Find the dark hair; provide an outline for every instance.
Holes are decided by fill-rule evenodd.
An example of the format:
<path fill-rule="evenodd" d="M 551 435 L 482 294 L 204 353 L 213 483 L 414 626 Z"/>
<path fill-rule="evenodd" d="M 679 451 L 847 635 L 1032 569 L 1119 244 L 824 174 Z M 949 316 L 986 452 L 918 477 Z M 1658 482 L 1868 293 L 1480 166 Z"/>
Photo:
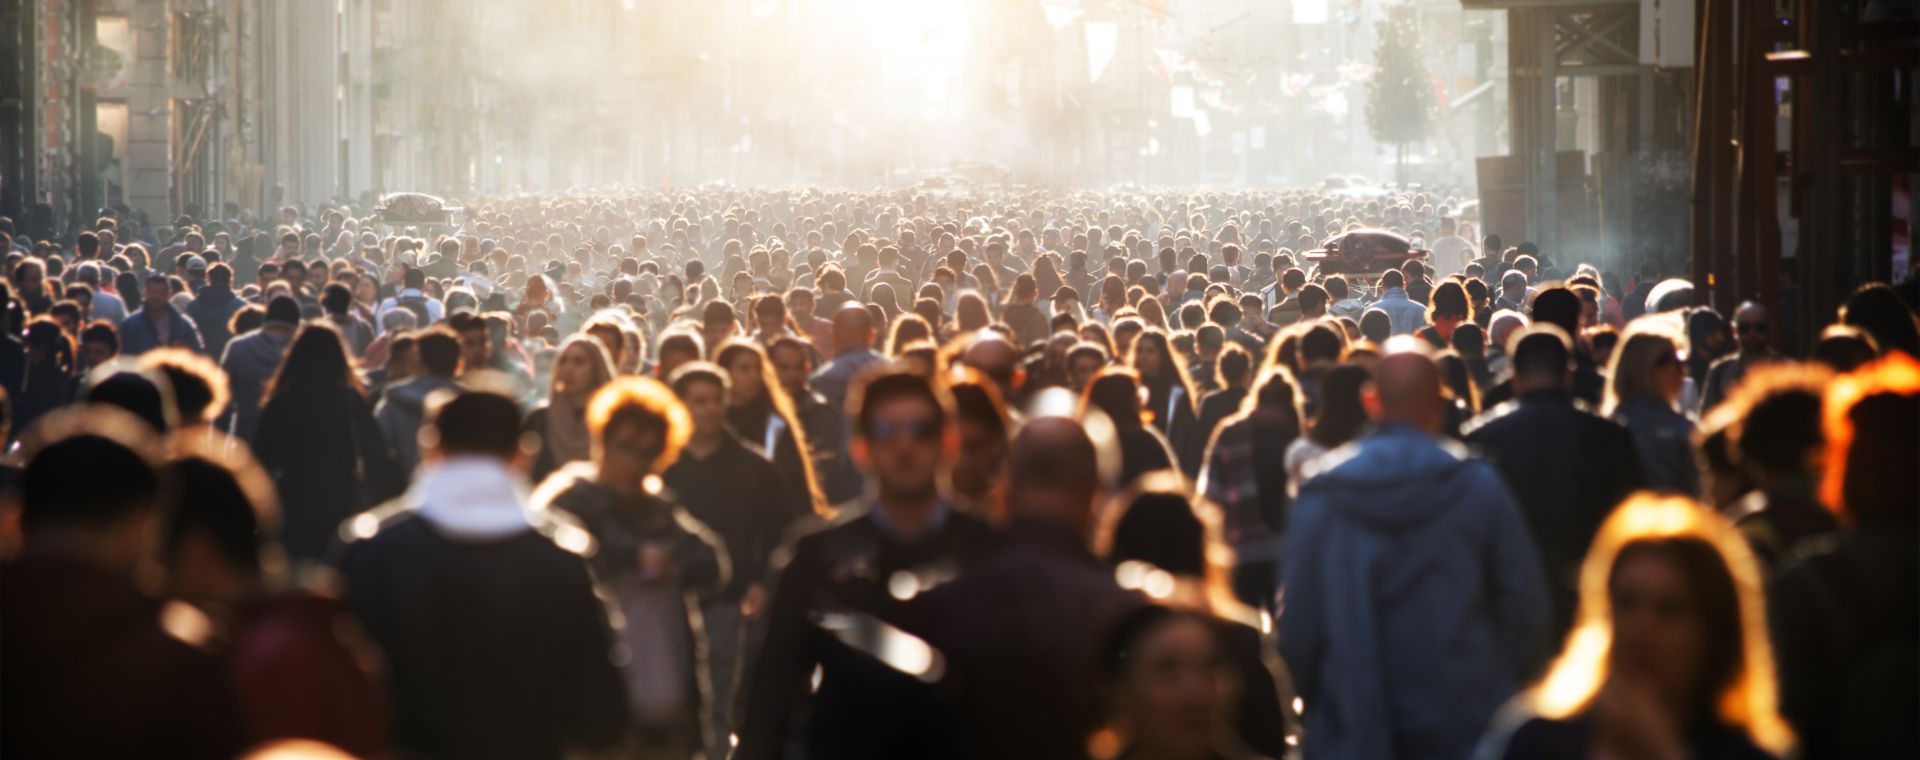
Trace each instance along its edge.
<path fill-rule="evenodd" d="M 330 315 L 344 315 L 350 307 L 353 299 L 351 288 L 339 282 L 331 282 L 324 289 L 320 300 L 323 310 Z"/>
<path fill-rule="evenodd" d="M 463 389 L 438 398 L 438 403 L 430 403 L 425 425 L 433 431 L 439 450 L 450 453 L 487 455 L 504 459 L 512 457 L 520 448 L 520 417 L 517 405 L 507 396 L 491 391 Z"/>
<path fill-rule="evenodd" d="M 1444 280 L 1434 290 L 1430 297 L 1429 318 L 1435 320 L 1439 317 L 1446 316 L 1457 317 L 1470 322 L 1473 315 L 1471 302 L 1467 297 L 1465 290 L 1456 280 Z"/>
<path fill-rule="evenodd" d="M 1301 361 L 1328 360 L 1338 360 L 1344 347 L 1343 337 L 1335 333 L 1336 327 L 1324 322 L 1313 325 L 1304 332 L 1299 339 L 1298 351 Z"/>
<path fill-rule="evenodd" d="M 684 399 L 690 386 L 697 383 L 710 383 L 719 388 L 723 396 L 730 390 L 730 380 L 725 371 L 717 365 L 707 361 L 700 360 L 689 362 L 675 369 L 669 379 L 669 384 L 677 396 Z"/>
<path fill-rule="evenodd" d="M 1874 282 L 1862 285 L 1850 295 L 1840 310 L 1840 321 L 1845 324 L 1859 327 L 1871 334 L 1881 351 L 1900 350 L 1915 358 L 1920 358 L 1920 326 L 1912 309 L 1885 283 Z"/>
<path fill-rule="evenodd" d="M 1236 344 L 1229 344 L 1223 348 L 1217 359 L 1215 368 L 1216 380 L 1221 387 L 1231 386 L 1234 380 L 1245 377 L 1252 367 L 1252 359 L 1245 349 Z"/>
<path fill-rule="evenodd" d="M 1531 319 L 1534 324 L 1546 323 L 1557 326 L 1569 336 L 1578 334 L 1582 305 L 1579 297 L 1566 287 L 1549 287 L 1539 291 L 1533 299 Z"/>
<path fill-rule="evenodd" d="M 884 402 L 897 398 L 911 398 L 921 400 L 934 409 L 938 423 L 943 431 L 950 423 L 954 413 L 956 401 L 932 381 L 919 375 L 904 371 L 890 370 L 873 375 L 856 384 L 848 399 L 848 407 L 852 412 L 856 435 L 863 438 L 871 434 L 875 410 Z"/>
<path fill-rule="evenodd" d="M 1184 495 L 1163 491 L 1147 491 L 1121 504 L 1122 512 L 1113 526 L 1108 552 L 1104 559 L 1110 566 L 1129 561 L 1143 562 L 1177 576 L 1202 578 L 1208 570 L 1205 549 L 1207 542 L 1205 526 Z"/>
<path fill-rule="evenodd" d="M 207 280 L 209 284 L 217 286 L 230 286 L 232 281 L 232 268 L 224 263 L 215 263 L 207 269 Z"/>
<path fill-rule="evenodd" d="M 1361 388 L 1371 380 L 1371 372 L 1358 365 L 1348 364 L 1333 367 L 1321 377 L 1317 412 L 1309 426 L 1308 438 L 1323 447 L 1330 449 L 1344 444 L 1357 437 L 1369 420 L 1361 399 Z"/>
<path fill-rule="evenodd" d="M 441 377 L 452 377 L 458 370 L 463 354 L 458 337 L 452 330 L 444 326 L 436 326 L 412 333 L 416 353 L 422 365 L 429 374 Z"/>
<path fill-rule="evenodd" d="M 94 528 L 111 524 L 152 506 L 159 493 L 159 476 L 153 460 L 138 439 L 124 439 L 106 432 L 83 429 L 38 449 L 28 460 L 19 482 L 20 520 L 29 537 L 38 528 L 52 524 Z"/>
<path fill-rule="evenodd" d="M 359 394 L 364 394 L 352 361 L 338 332 L 325 323 L 316 322 L 303 325 L 294 338 L 275 373 L 268 383 L 263 396 L 263 407 L 281 399 L 284 394 L 291 400 L 294 394 L 305 395 L 304 401 L 321 402 L 333 389 L 344 388 Z"/>
<path fill-rule="evenodd" d="M 205 535 L 224 560 L 246 575 L 258 577 L 263 571 L 262 545 L 273 528 L 274 519 L 271 513 L 262 516 L 261 511 L 272 507 L 257 503 L 242 484 L 238 474 L 224 464 L 197 454 L 174 459 L 166 468 L 175 496 L 164 518 L 161 530 L 163 556 L 175 557 L 190 534 Z"/>
<path fill-rule="evenodd" d="M 1469 321 L 1457 326 L 1450 340 L 1452 347 L 1464 356 L 1481 356 L 1485 353 L 1487 336 L 1485 329 L 1477 323 Z"/>
<path fill-rule="evenodd" d="M 1346 300 L 1349 296 L 1349 286 L 1344 277 L 1339 275 L 1331 275 L 1324 280 L 1322 285 L 1332 300 Z"/>
<path fill-rule="evenodd" d="M 1097 409 L 1107 416 L 1117 428 L 1142 427 L 1138 376 L 1131 367 L 1105 367 L 1088 385 L 1081 405 L 1082 415 L 1089 408 Z"/>
<path fill-rule="evenodd" d="M 1517 376 L 1536 376 L 1553 379 L 1558 386 L 1565 383 L 1565 374 L 1572 369 L 1572 358 L 1570 337 L 1564 332 L 1551 324 L 1531 326 L 1515 343 L 1511 359 L 1513 374 Z"/>
<path fill-rule="evenodd" d="M 1399 269 L 1390 269 L 1381 275 L 1378 281 L 1378 285 L 1382 291 L 1397 288 L 1401 288 L 1405 287 L 1405 276 Z"/>
<path fill-rule="evenodd" d="M 1370 308 L 1363 313 L 1359 322 L 1359 326 L 1362 336 L 1375 343 L 1384 343 L 1392 334 L 1391 318 L 1386 311 L 1377 308 Z"/>

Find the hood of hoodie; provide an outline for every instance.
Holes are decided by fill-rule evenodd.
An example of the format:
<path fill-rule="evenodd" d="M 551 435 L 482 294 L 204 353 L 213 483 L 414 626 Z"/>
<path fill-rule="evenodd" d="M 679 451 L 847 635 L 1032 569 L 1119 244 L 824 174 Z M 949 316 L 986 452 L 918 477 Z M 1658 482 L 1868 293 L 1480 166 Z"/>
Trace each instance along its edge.
<path fill-rule="evenodd" d="M 271 366 L 277 367 L 285 354 L 292 340 L 292 335 L 263 327 L 255 332 L 237 338 L 228 344 L 228 352 L 247 361 L 261 363 Z"/>
<path fill-rule="evenodd" d="M 1374 434 L 1328 453 L 1304 488 L 1314 489 L 1336 511 L 1359 519 L 1383 532 L 1415 528 L 1468 497 L 1475 480 L 1466 449 L 1454 441 L 1436 439 L 1412 427 L 1396 423 L 1384 423 Z"/>
<path fill-rule="evenodd" d="M 458 384 L 455 379 L 428 375 L 423 375 L 408 379 L 387 389 L 384 396 L 386 403 L 393 404 L 415 416 L 423 416 L 426 398 L 432 393 L 443 388 L 453 387 Z"/>

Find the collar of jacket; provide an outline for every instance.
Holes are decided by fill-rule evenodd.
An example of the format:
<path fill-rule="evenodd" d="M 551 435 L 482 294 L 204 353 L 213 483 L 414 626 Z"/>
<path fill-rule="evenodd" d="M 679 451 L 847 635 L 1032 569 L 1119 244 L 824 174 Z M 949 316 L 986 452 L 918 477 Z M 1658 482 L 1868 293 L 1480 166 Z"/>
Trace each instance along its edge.
<path fill-rule="evenodd" d="M 482 456 L 454 456 L 424 467 L 407 493 L 416 515 L 456 540 L 479 542 L 497 540 L 531 529 L 533 522 L 527 510 L 527 489 L 518 475 L 499 459 Z"/>

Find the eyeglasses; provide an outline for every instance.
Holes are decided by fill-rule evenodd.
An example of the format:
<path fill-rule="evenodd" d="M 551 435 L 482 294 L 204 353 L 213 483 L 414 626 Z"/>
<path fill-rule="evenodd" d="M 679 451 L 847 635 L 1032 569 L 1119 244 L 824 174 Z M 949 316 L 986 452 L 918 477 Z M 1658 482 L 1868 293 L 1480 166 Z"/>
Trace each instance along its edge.
<path fill-rule="evenodd" d="M 879 443 L 891 443 L 907 438 L 921 442 L 929 442 L 938 440 L 942 426 L 938 420 L 924 419 L 908 421 L 876 420 L 868 434 L 868 440 Z"/>

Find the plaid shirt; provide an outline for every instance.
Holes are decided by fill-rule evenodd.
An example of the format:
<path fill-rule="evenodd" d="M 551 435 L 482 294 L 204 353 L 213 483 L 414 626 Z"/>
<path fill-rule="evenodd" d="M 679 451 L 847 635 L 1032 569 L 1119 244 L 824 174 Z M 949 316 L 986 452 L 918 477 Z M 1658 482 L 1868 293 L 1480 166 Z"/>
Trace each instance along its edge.
<path fill-rule="evenodd" d="M 1253 421 L 1244 415 L 1235 415 L 1223 423 L 1209 448 L 1205 467 L 1200 478 L 1200 491 L 1221 508 L 1225 542 L 1234 547 L 1265 543 L 1270 537 L 1270 531 L 1260 513 L 1259 482 L 1253 435 Z"/>

